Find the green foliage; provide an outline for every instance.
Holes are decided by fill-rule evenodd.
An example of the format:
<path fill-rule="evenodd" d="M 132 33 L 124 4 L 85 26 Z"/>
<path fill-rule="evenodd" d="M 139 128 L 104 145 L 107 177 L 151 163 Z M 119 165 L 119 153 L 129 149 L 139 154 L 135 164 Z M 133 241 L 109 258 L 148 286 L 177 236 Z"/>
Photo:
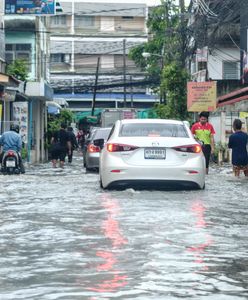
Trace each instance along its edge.
<path fill-rule="evenodd" d="M 161 0 L 161 5 L 151 9 L 147 25 L 148 25 L 149 31 L 151 38 L 148 42 L 131 50 L 130 54 L 130 58 L 134 60 L 136 64 L 142 68 L 146 65 L 146 69 L 148 76 L 153 82 L 151 86 L 154 93 L 160 93 L 160 99 L 162 100 L 166 97 L 166 104 L 157 104 L 154 108 L 156 114 L 161 118 L 188 119 L 186 103 L 187 80 L 189 79 L 188 75 L 184 67 L 185 62 L 184 59 L 187 49 L 186 44 L 186 33 L 184 29 L 184 25 L 180 16 L 180 10 L 176 0 Z M 142 58 L 142 52 L 148 52 L 152 55 L 148 58 Z"/>
<path fill-rule="evenodd" d="M 60 121 L 61 119 L 60 123 L 64 123 L 68 125 L 73 121 L 73 116 L 74 116 L 72 112 L 73 111 L 71 111 L 67 109 L 62 109 L 60 113 Z"/>
<path fill-rule="evenodd" d="M 187 106 L 187 83 L 189 76 L 186 70 L 181 68 L 177 63 L 173 63 L 163 68 L 161 87 L 161 92 L 166 94 L 166 104 L 159 104 L 155 105 L 155 111 L 160 118 L 166 118 L 181 119 L 185 120 L 188 119 Z"/>
<path fill-rule="evenodd" d="M 59 115 L 51 116 L 48 118 L 47 131 L 47 143 L 46 147 L 49 148 L 50 143 L 53 133 L 59 130 L 60 128 L 61 123 L 65 123 L 68 127 L 70 125 L 73 120 L 74 115 L 73 114 L 70 110 L 66 109 L 62 109 Z"/>
<path fill-rule="evenodd" d="M 23 147 L 21 150 L 21 155 L 22 159 L 26 159 L 27 157 L 27 153 L 28 155 L 27 149 Z"/>
<path fill-rule="evenodd" d="M 24 81 L 26 81 L 28 77 L 28 70 L 27 63 L 26 61 L 21 59 L 16 59 L 18 60 L 14 60 L 11 64 L 7 65 L 7 68 L 6 73 L 13 76 L 19 80 Z"/>

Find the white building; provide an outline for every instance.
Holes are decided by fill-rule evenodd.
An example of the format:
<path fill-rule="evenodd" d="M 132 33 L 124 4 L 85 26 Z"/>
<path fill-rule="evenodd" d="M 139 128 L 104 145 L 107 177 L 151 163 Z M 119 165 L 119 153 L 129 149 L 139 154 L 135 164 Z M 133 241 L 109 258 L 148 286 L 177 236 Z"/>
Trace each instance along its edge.
<path fill-rule="evenodd" d="M 64 0 L 60 1 L 63 11 L 55 16 L 51 17 L 50 29 L 51 33 L 51 82 L 55 92 L 55 98 L 64 99 L 69 103 L 70 108 L 80 111 L 81 110 L 89 109 L 91 105 L 97 70 L 98 58 L 100 58 L 99 63 L 99 68 L 98 85 L 102 89 L 97 91 L 97 100 L 99 93 L 109 95 L 109 100 L 101 94 L 101 101 L 97 101 L 97 107 L 119 107 L 123 106 L 124 93 L 126 96 L 126 105 L 130 106 L 131 93 L 134 107 L 135 105 L 137 92 L 139 95 L 139 101 L 142 94 L 145 96 L 146 87 L 126 87 L 126 91 L 123 87 L 118 87 L 115 85 L 133 82 L 143 81 L 144 75 L 127 56 L 131 48 L 147 41 L 147 30 L 146 26 L 147 12 L 147 7 L 145 4 L 127 3 L 83 3 L 79 1 L 68 1 Z M 150 101 L 145 100 L 150 106 L 154 103 L 154 99 L 150 96 Z M 75 101 L 73 99 L 77 93 Z M 84 97 L 86 93 L 88 97 Z"/>

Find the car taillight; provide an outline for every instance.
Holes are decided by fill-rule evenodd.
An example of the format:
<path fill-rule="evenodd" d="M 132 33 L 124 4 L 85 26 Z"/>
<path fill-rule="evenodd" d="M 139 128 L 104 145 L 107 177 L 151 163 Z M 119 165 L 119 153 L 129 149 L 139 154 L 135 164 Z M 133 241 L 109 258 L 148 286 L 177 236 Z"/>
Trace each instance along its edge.
<path fill-rule="evenodd" d="M 137 146 L 128 145 L 122 144 L 108 143 L 107 146 L 107 150 L 110 152 L 117 152 L 132 151 L 138 148 Z"/>
<path fill-rule="evenodd" d="M 10 150 L 9 152 L 8 150 L 8 155 L 11 156 L 15 156 L 15 152 L 14 152 Z"/>
<path fill-rule="evenodd" d="M 92 144 L 89 144 L 87 148 L 89 148 L 87 150 L 89 151 L 87 152 L 94 153 L 100 152 L 100 147 L 96 146 Z"/>
<path fill-rule="evenodd" d="M 186 145 L 173 147 L 174 150 L 182 152 L 195 153 L 199 153 L 203 150 L 202 149 L 201 145 L 197 144 L 193 144 L 195 145 Z"/>

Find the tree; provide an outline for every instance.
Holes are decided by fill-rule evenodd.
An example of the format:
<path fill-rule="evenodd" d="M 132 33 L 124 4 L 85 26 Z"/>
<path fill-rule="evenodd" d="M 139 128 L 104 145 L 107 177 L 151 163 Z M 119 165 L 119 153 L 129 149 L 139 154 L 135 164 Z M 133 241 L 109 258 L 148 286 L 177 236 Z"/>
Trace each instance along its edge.
<path fill-rule="evenodd" d="M 58 115 L 53 115 L 48 117 L 47 130 L 47 147 L 49 148 L 51 138 L 54 132 L 58 131 L 60 128 L 61 123 L 65 123 L 68 127 L 70 125 L 73 120 L 73 114 L 70 110 L 66 109 L 62 109 Z"/>
<path fill-rule="evenodd" d="M 73 116 L 74 116 L 71 110 L 66 109 L 62 109 L 60 113 L 60 117 L 61 123 L 66 123 L 64 124 L 69 125 L 73 120 Z"/>
<path fill-rule="evenodd" d="M 28 69 L 26 60 L 19 59 L 15 59 L 11 64 L 7 65 L 7 68 L 6 73 L 13 76 L 19 80 L 24 81 L 26 81 L 28 77 Z"/>
<path fill-rule="evenodd" d="M 160 117 L 167 118 L 172 118 L 183 119 L 187 116 L 186 105 L 186 85 L 188 77 L 186 70 L 184 69 L 187 46 L 187 36 L 184 25 L 185 19 L 181 16 L 184 11 L 184 1 L 180 0 L 182 12 L 180 15 L 180 7 L 177 5 L 175 0 L 162 0 L 161 5 L 151 10 L 151 12 L 147 23 L 151 38 L 148 42 L 131 50 L 130 57 L 134 60 L 136 64 L 142 68 L 146 65 L 148 66 L 146 70 L 149 78 L 154 80 L 158 83 L 152 86 L 154 92 L 159 92 L 161 101 L 160 105 L 156 105 L 155 110 Z M 146 59 L 142 57 L 142 52 L 147 52 L 152 53 L 150 57 Z"/>
<path fill-rule="evenodd" d="M 186 102 L 187 96 L 187 92 L 186 86 L 189 79 L 188 72 L 176 63 L 172 63 L 163 69 L 161 85 L 161 89 L 162 93 L 166 93 L 166 101 L 167 99 L 166 105 L 164 104 L 155 105 L 155 111 L 160 118 L 187 119 L 188 117 Z"/>

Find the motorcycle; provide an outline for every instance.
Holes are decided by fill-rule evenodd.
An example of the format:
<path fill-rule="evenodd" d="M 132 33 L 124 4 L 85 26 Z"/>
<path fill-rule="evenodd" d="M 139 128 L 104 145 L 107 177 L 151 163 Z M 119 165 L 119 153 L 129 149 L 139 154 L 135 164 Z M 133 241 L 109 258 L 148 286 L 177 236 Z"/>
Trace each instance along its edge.
<path fill-rule="evenodd" d="M 21 173 L 20 159 L 18 154 L 16 151 L 12 150 L 9 150 L 5 152 L 2 159 L 1 170 L 1 171 L 4 175 L 19 174 Z"/>

